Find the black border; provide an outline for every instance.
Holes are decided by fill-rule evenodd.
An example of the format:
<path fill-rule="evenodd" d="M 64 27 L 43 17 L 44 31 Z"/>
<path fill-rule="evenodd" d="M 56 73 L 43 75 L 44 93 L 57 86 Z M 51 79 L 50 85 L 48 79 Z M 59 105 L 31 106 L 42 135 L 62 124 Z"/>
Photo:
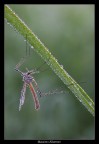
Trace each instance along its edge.
<path fill-rule="evenodd" d="M 1 1 L 2 5 L 0 5 L 0 25 L 2 25 L 2 29 L 0 29 L 0 36 L 1 34 L 0 38 L 2 39 L 0 39 L 2 43 L 1 48 L 2 52 L 1 50 L 0 60 L 1 58 L 0 64 L 1 80 L 2 78 L 3 82 L 0 82 L 1 87 L 0 88 L 3 92 L 1 94 L 1 98 L 0 101 L 1 99 L 0 108 L 2 111 L 4 108 L 4 92 L 2 86 L 4 86 L 4 82 L 3 84 L 4 81 L 3 76 L 4 78 L 3 74 L 4 74 L 3 70 L 4 70 L 4 56 L 3 58 L 4 54 L 4 34 L 3 36 L 4 32 L 4 5 L 7 4 L 23 4 L 25 3 L 20 3 L 20 1 L 16 0 L 18 1 L 5 0 L 7 1 Z M 65 140 L 33 140 L 32 142 L 37 143 L 41 142 L 42 143 L 58 143 L 58 141 L 62 142 L 61 143 L 65 142 Z M 4 124 L 4 119 L 3 120 L 2 118 L 4 118 L 4 113 L 3 111 L 0 116 L 1 118 L 2 120 L 1 125 L 2 127 L 0 136 L 0 141 L 2 138 L 2 142 L 4 139 L 4 126 L 3 128 Z M 94 0 L 93 2 L 92 0 L 90 1 L 86 0 L 88 1 L 84 0 L 86 1 L 82 0 L 84 1 L 77 1 L 73 4 L 95 4 L 96 1 Z M 93 144 L 95 140 L 89 140 L 84 140 L 84 142 L 81 140 L 80 139 L 80 143 L 82 141 L 83 143 L 91 141 L 90 142 L 90 143 L 93 142 Z M 73 0 L 71 1 L 67 1 L 66 0 L 67 4 L 72 4 L 69 2 L 74 2 Z M 33 3 L 28 3 L 30 2 L 32 2 L 28 0 L 28 1 L 29 2 L 25 4 L 31 4 Z M 70 140 L 70 142 L 71 142 L 75 140 Z M 78 2 L 83 2 L 81 3 L 76 3 Z M 76 142 L 78 141 L 79 143 L 79 140 L 76 140 Z M 67 139 L 66 142 L 69 142 Z M 8 140 L 4 140 L 7 141 L 8 143 Z M 11 143 L 10 139 L 9 142 Z M 37 4 L 36 2 L 35 4 Z M 42 4 L 44 4 L 43 2 Z M 60 4 L 59 2 L 58 4 Z M 1 63 L 2 61 L 3 63 Z M 1 67 L 2 65 L 2 69 Z"/>

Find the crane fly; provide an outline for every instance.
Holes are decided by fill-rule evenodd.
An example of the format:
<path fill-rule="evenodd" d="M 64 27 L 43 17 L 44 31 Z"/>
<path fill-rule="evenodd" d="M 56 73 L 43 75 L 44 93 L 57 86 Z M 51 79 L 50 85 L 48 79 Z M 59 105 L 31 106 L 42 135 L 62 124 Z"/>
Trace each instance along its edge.
<path fill-rule="evenodd" d="M 23 104 L 24 104 L 26 91 L 26 89 L 27 85 L 30 89 L 31 93 L 32 94 L 35 106 L 36 111 L 37 110 L 40 109 L 40 105 L 37 94 L 38 93 L 40 97 L 43 96 L 51 95 L 59 93 L 63 93 L 63 91 L 58 92 L 56 88 L 54 91 L 50 91 L 47 93 L 42 93 L 39 88 L 35 80 L 32 75 L 36 73 L 39 73 L 38 69 L 40 69 L 42 65 L 35 70 L 34 68 L 34 70 L 30 70 L 30 72 L 26 67 L 27 72 L 21 72 L 23 71 L 19 70 L 19 67 L 23 64 L 25 59 L 23 58 L 16 66 L 14 69 L 18 72 L 20 73 L 23 78 L 23 87 L 21 91 L 20 101 L 19 106 L 19 111 L 20 111 Z M 27 55 L 27 34 L 26 36 L 26 57 Z M 30 54 L 30 47 L 29 49 L 29 56 Z M 46 62 L 42 63 L 45 64 L 45 63 Z M 35 86 L 35 90 L 34 88 Z"/>
<path fill-rule="evenodd" d="M 23 78 L 23 87 L 21 91 L 20 101 L 19 106 L 19 111 L 21 110 L 23 103 L 24 105 L 26 90 L 27 85 L 30 89 L 31 93 L 32 94 L 35 106 L 35 109 L 38 110 L 40 109 L 40 105 L 39 100 L 37 94 L 38 93 L 40 97 L 43 96 L 51 95 L 60 93 L 64 93 L 64 92 L 63 90 L 59 91 L 56 91 L 59 89 L 55 89 L 53 92 L 53 90 L 48 92 L 49 93 L 42 93 L 39 88 L 37 84 L 37 83 L 32 75 L 36 73 L 39 73 L 38 69 L 42 68 L 41 67 L 41 66 L 36 69 L 31 70 L 29 71 L 26 67 L 27 72 L 21 72 L 23 71 L 19 70 L 19 67 L 23 64 L 25 59 L 22 60 L 21 58 L 21 61 L 18 63 L 14 69 L 18 72 L 20 73 Z M 26 42 L 26 56 L 27 54 L 27 41 Z M 72 84 L 67 85 L 70 86 L 74 84 Z M 30 49 L 29 51 L 29 56 L 30 54 Z M 26 34 L 26 38 L 27 40 L 27 35 Z M 35 90 L 34 88 L 35 86 Z"/>
<path fill-rule="evenodd" d="M 40 97 L 50 95 L 56 94 L 63 93 L 63 91 L 58 91 L 58 89 L 53 90 L 48 92 L 49 93 L 42 93 L 39 88 L 36 81 L 35 80 L 32 75 L 32 74 L 39 73 L 38 69 L 41 67 L 41 66 L 37 69 L 30 70 L 30 72 L 26 67 L 27 72 L 23 72 L 20 70 L 19 69 L 20 66 L 24 63 L 24 59 L 22 60 L 21 58 L 21 60 L 16 66 L 14 69 L 18 72 L 20 73 L 23 78 L 23 83 L 24 81 L 23 87 L 21 91 L 20 101 L 19 106 L 19 111 L 20 111 L 23 104 L 24 104 L 26 91 L 26 88 L 28 85 L 32 94 L 35 106 L 36 111 L 37 110 L 40 109 L 40 105 L 37 94 L 39 94 Z M 35 87 L 35 89 L 33 88 Z M 34 84 L 34 87 L 33 86 Z"/>
<path fill-rule="evenodd" d="M 21 61 L 20 63 L 16 65 L 15 70 L 20 73 L 23 78 L 23 83 L 24 81 L 23 87 L 21 91 L 21 95 L 20 99 L 19 110 L 20 111 L 23 104 L 24 104 L 25 98 L 26 88 L 28 85 L 32 94 L 35 106 L 36 111 L 37 110 L 40 108 L 40 104 L 38 99 L 37 94 L 34 88 L 35 87 L 40 96 L 41 96 L 41 92 L 37 85 L 36 81 L 35 80 L 32 75 L 33 74 L 38 73 L 38 71 L 34 70 L 29 71 L 26 67 L 27 72 L 23 72 L 19 70 L 19 68 L 22 64 L 24 61 Z M 34 86 L 33 88 L 32 82 L 34 85 Z"/>

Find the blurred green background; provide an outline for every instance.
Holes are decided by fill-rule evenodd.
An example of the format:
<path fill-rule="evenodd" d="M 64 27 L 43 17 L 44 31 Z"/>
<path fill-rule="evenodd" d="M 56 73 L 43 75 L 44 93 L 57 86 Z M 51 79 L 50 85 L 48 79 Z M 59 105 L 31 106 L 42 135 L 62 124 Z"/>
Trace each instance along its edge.
<path fill-rule="evenodd" d="M 5 21 L 5 58 L 5 81 L 4 114 L 4 135 L 5 139 L 17 139 L 15 140 L 24 139 L 34 139 L 38 140 L 53 139 L 94 139 L 95 135 L 94 124 L 94 118 L 76 98 L 70 93 L 66 90 L 66 94 L 62 94 L 52 95 L 45 97 L 39 98 L 41 107 L 39 111 L 34 110 L 34 104 L 31 93 L 27 87 L 25 103 L 22 108 L 20 112 L 18 111 L 19 101 L 21 90 L 23 85 L 22 78 L 14 69 L 15 65 L 19 62 L 22 57 L 26 55 L 26 43 L 21 35 L 17 32 Z M 18 15 L 29 27 L 38 37 L 58 60 L 59 63 L 63 65 L 65 70 L 75 79 L 94 101 L 95 94 L 94 73 L 94 5 L 9 5 Z M 42 67 L 45 69 L 48 68 L 47 70 L 34 75 L 40 89 L 45 92 L 61 87 L 64 87 L 64 85 L 61 81 L 52 71 L 46 64 Z M 24 72 L 26 67 L 30 70 L 38 67 L 44 62 L 41 58 L 36 52 L 31 49 L 30 57 L 28 57 L 26 61 L 20 69 Z M 84 81 L 85 83 L 80 83 Z"/>

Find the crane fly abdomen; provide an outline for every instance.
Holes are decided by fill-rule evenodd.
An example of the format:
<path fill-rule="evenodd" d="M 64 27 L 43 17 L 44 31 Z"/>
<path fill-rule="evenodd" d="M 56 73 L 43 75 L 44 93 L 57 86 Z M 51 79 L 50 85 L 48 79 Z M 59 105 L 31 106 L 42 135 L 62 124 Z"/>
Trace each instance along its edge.
<path fill-rule="evenodd" d="M 33 98 L 35 104 L 35 108 L 37 111 L 40 107 L 39 101 L 36 93 L 33 87 L 32 83 L 29 84 L 29 85 Z"/>

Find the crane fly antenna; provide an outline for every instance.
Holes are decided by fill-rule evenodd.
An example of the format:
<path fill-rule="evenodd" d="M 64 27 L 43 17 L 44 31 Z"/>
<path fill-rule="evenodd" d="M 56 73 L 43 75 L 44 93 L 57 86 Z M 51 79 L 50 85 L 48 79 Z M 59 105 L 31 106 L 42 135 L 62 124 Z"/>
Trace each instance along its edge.
<path fill-rule="evenodd" d="M 16 69 L 17 69 L 25 62 L 25 58 L 23 58 L 25 57 L 21 58 L 20 62 L 16 65 Z"/>

